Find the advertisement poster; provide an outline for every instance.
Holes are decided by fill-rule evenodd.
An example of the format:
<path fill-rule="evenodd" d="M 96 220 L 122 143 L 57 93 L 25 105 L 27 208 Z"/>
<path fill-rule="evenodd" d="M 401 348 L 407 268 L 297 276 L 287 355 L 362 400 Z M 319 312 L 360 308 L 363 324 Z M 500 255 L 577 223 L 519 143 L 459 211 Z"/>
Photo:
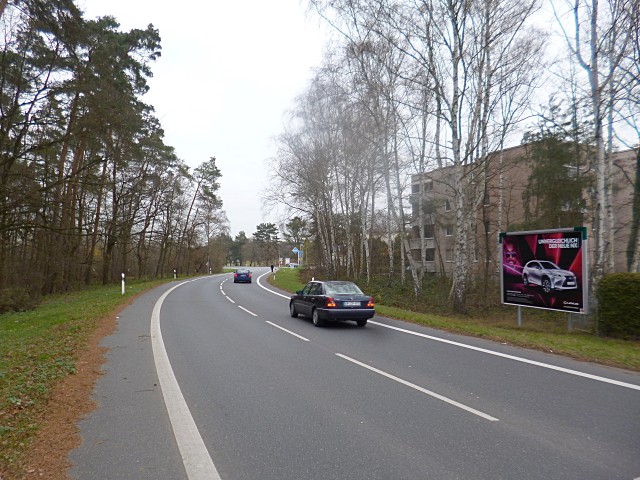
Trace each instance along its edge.
<path fill-rule="evenodd" d="M 500 234 L 501 248 L 501 285 L 502 303 L 506 304 L 587 314 L 587 281 L 588 277 L 587 266 L 586 228 L 580 227 L 573 229 L 568 229 L 505 233 Z"/>

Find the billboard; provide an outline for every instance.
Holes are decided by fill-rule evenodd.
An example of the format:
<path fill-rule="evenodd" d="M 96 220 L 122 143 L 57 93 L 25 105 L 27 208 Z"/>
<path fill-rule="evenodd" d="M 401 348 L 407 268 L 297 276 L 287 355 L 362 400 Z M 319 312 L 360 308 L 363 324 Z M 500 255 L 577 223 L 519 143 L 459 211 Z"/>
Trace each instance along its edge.
<path fill-rule="evenodd" d="M 587 282 L 588 278 L 587 263 L 588 252 L 587 248 L 586 227 L 578 227 L 570 229 L 564 229 L 500 233 L 501 256 L 501 298 L 503 304 L 515 305 L 586 314 L 588 305 L 587 292 Z"/>

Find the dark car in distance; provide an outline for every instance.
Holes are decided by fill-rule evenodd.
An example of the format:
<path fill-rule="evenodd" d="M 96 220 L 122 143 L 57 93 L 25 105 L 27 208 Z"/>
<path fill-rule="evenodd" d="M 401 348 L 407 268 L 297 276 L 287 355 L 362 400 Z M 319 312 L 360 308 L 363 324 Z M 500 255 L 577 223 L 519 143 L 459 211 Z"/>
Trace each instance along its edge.
<path fill-rule="evenodd" d="M 242 269 L 240 268 L 235 270 L 234 277 L 234 283 L 252 283 L 252 274 L 250 270 L 248 269 Z"/>
<path fill-rule="evenodd" d="M 364 327 L 369 319 L 373 317 L 375 313 L 373 297 L 364 294 L 356 284 L 346 281 L 311 281 L 301 290 L 291 297 L 289 307 L 291 316 L 296 317 L 300 315 L 311 317 L 314 325 L 319 327 L 324 325 L 328 321 L 355 321 L 359 327 Z"/>

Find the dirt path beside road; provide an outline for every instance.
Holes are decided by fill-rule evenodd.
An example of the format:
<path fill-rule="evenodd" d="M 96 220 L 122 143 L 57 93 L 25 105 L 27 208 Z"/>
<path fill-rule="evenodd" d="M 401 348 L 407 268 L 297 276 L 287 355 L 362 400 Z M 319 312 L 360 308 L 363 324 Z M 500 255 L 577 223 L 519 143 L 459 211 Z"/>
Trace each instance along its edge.
<path fill-rule="evenodd" d="M 83 349 L 78 352 L 76 368 L 78 373 L 68 376 L 53 389 L 51 398 L 41 417 L 39 432 L 27 452 L 20 467 L 23 475 L 16 477 L 0 474 L 0 480 L 36 479 L 65 480 L 69 478 L 67 474 L 70 466 L 68 458 L 69 452 L 80 445 L 82 440 L 76 423 L 95 409 L 96 405 L 92 398 L 95 383 L 102 373 L 101 368 L 105 361 L 106 348 L 100 346 L 101 340 L 115 331 L 117 324 L 116 318 L 119 312 L 127 306 L 125 305 L 116 312 L 99 321 L 96 329 Z"/>

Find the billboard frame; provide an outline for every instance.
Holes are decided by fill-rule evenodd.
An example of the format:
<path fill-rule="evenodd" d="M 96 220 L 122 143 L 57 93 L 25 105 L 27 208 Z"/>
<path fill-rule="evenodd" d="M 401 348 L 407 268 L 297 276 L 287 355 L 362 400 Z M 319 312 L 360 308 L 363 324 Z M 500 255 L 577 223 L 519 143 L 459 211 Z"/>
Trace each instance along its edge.
<path fill-rule="evenodd" d="M 581 314 L 588 314 L 589 297 L 588 244 L 586 227 L 567 228 L 509 232 L 499 232 L 500 276 L 500 295 L 502 304 Z M 570 278 L 561 284 L 545 281 L 545 286 L 537 279 L 530 282 L 526 274 L 531 268 L 526 266 L 529 262 L 543 262 L 547 265 L 551 263 L 560 268 L 556 273 L 558 279 L 569 277 L 568 270 L 575 275 L 575 284 Z M 509 256 L 508 264 L 504 261 Z M 542 266 L 535 263 L 531 266 Z"/>

